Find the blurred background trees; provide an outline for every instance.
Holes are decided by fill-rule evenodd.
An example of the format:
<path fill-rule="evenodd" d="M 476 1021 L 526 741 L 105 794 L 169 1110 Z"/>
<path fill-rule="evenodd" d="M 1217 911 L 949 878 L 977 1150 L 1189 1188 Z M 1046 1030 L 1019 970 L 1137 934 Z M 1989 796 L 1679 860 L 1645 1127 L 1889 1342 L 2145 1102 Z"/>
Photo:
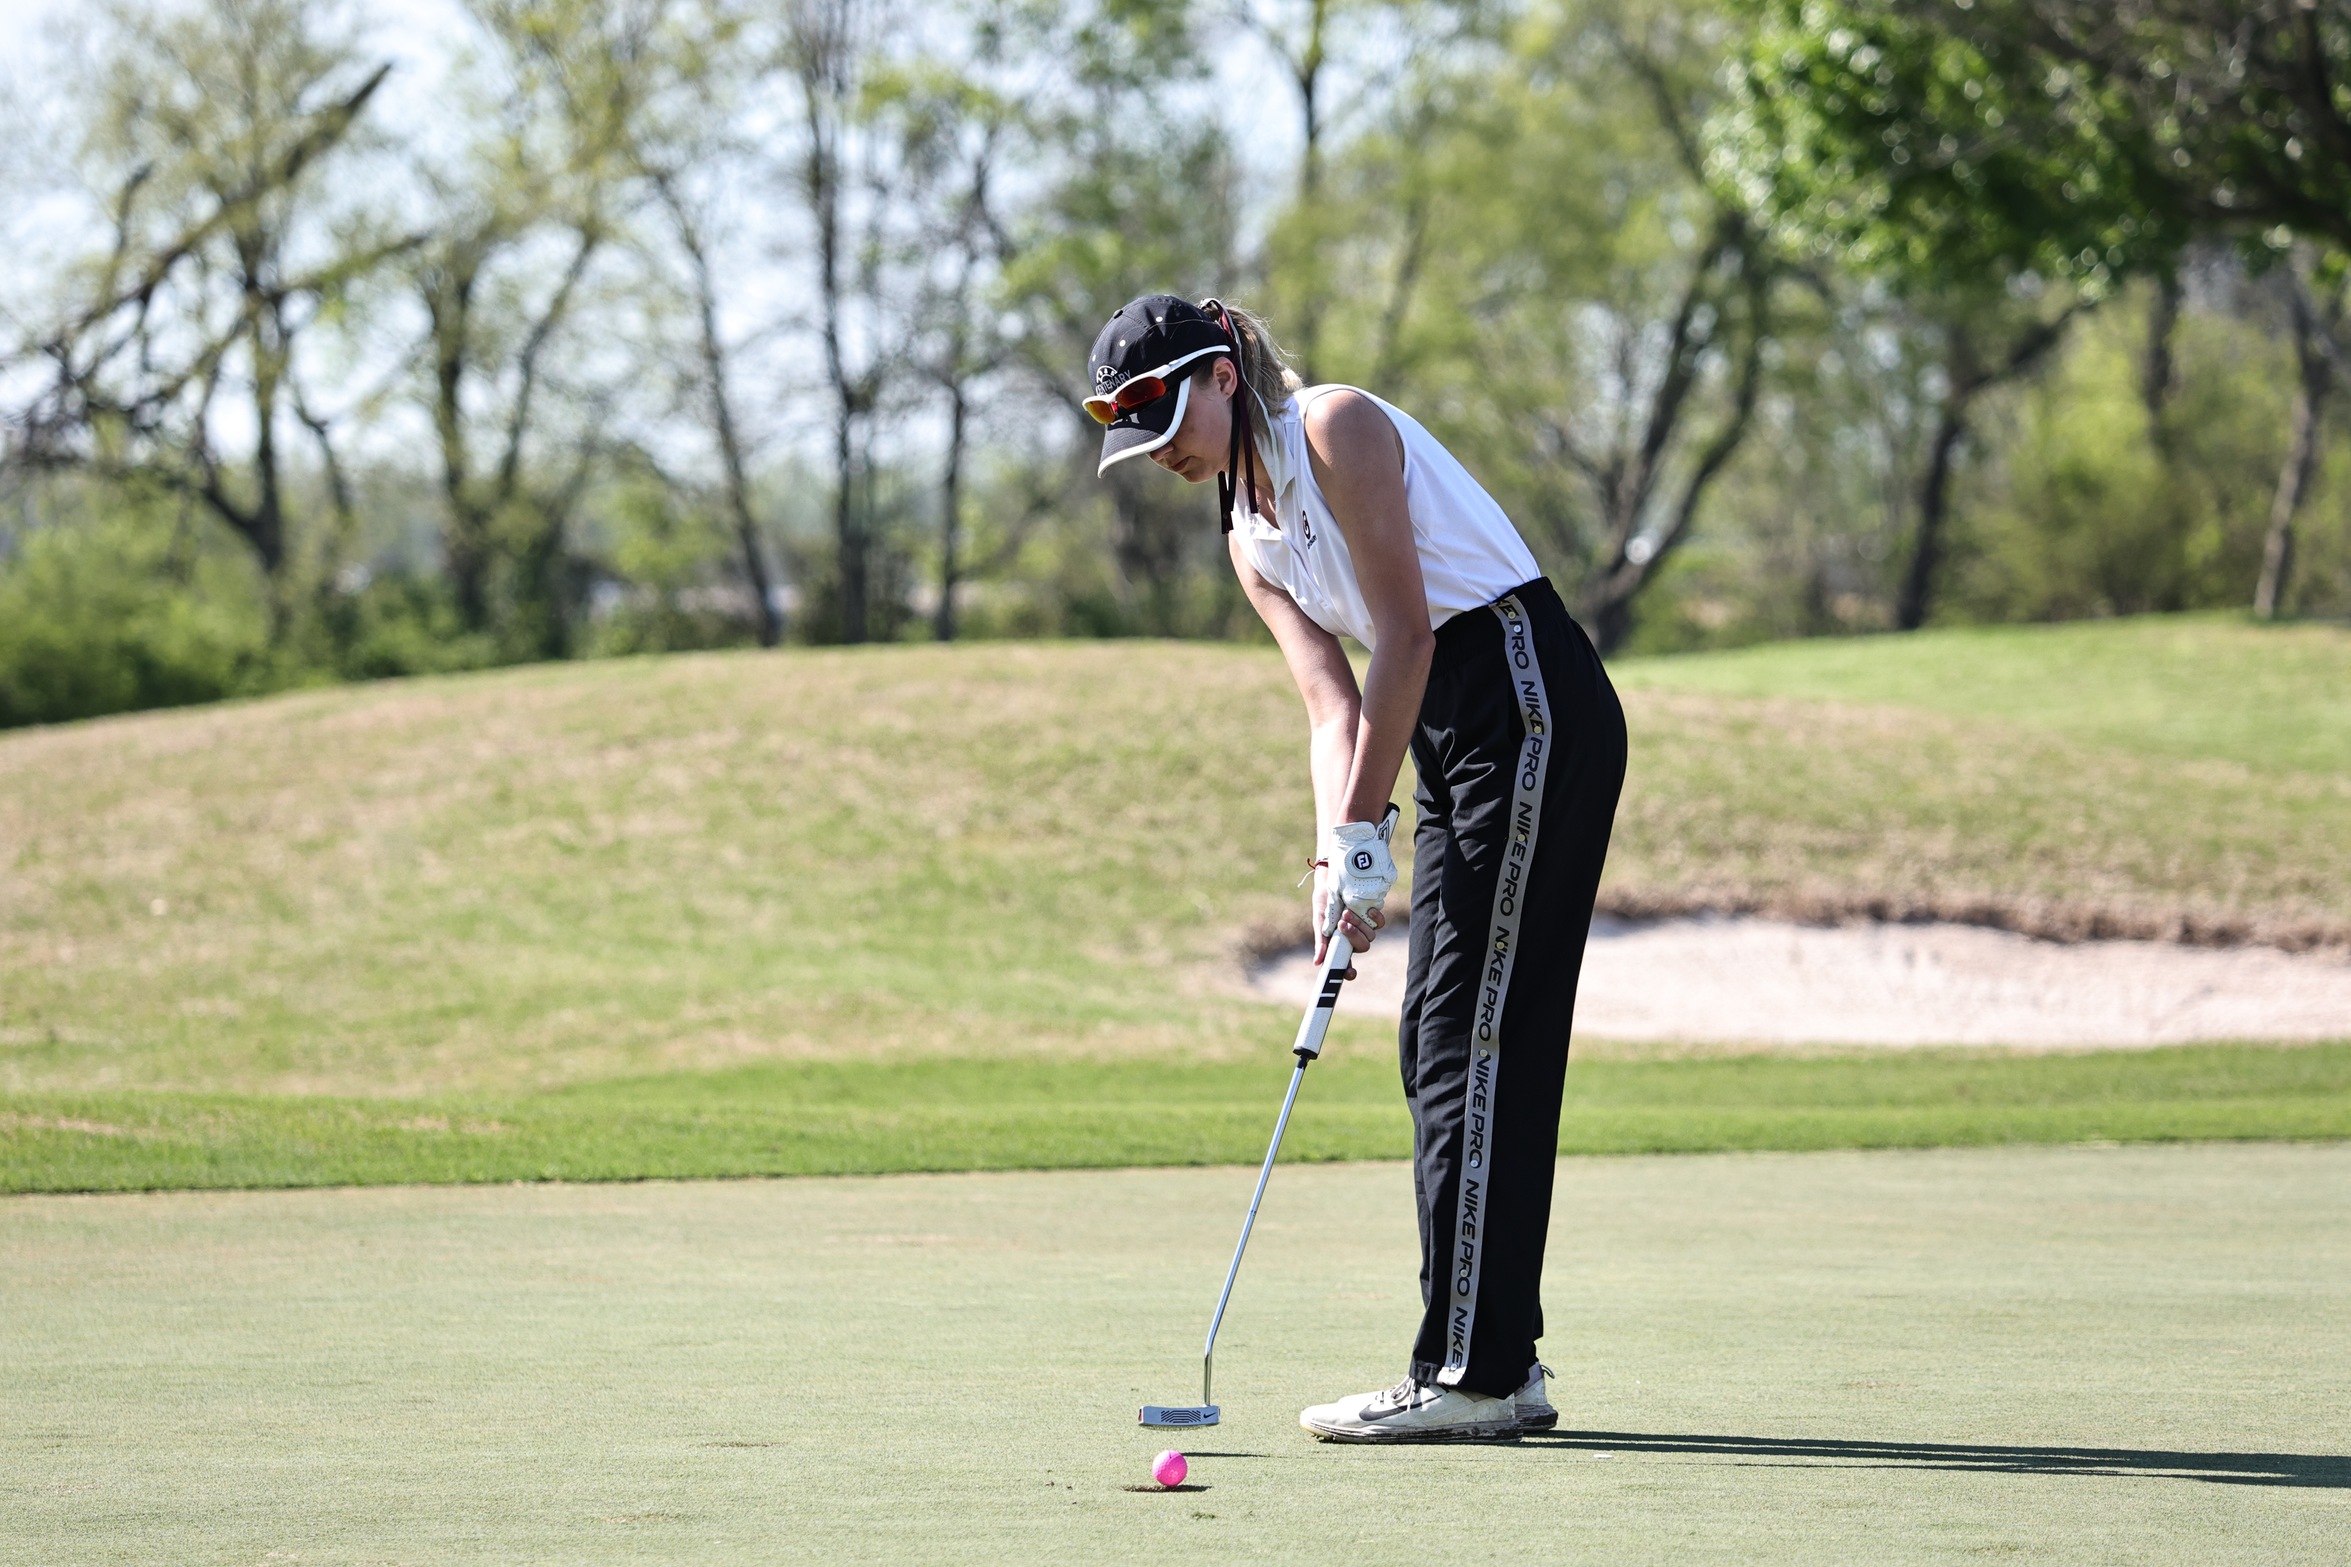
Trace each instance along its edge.
<path fill-rule="evenodd" d="M 318 0 L 110 0 L 51 8 L 8 81 L 13 232 L 0 377 L 0 724 L 38 722 L 333 679 L 666 648 L 995 635 L 1254 635 L 1202 495 L 1138 464 L 1096 477 L 1082 363 L 1099 322 L 1135 292 L 1258 302 L 1313 377 L 1363 384 L 1421 416 L 1497 494 L 1603 646 L 1653 650 L 1786 636 L 2226 606 L 2283 616 L 2351 613 L 2351 510 L 2339 418 L 2351 232 L 2351 8 L 2328 0 L 1257 0 L 1210 8 L 1144 0 L 416 0 L 365 9 Z"/>

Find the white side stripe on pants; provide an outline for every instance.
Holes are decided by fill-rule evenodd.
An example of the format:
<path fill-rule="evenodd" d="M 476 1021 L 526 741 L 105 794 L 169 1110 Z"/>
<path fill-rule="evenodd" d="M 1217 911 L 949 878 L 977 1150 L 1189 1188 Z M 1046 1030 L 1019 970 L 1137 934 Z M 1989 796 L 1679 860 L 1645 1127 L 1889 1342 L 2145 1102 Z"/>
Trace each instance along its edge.
<path fill-rule="evenodd" d="M 1505 658 L 1524 728 L 1506 841 L 1497 879 L 1465 1088 L 1463 1139 L 1446 1359 L 1437 1380 L 1456 1386 L 1467 1372 L 1473 1337 L 1485 1231 L 1502 1017 L 1513 968 L 1524 903 L 1523 890 L 1535 851 L 1550 750 L 1548 703 L 1525 609 L 1514 596 L 1506 596 L 1490 606 L 1503 623 Z"/>

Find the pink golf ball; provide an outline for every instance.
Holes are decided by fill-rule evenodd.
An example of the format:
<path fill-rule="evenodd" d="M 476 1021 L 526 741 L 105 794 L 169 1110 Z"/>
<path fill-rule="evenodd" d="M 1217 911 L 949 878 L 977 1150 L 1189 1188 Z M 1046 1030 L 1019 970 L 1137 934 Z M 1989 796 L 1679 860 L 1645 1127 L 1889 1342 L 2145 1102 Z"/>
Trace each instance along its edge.
<path fill-rule="evenodd" d="M 1181 1453 L 1171 1450 L 1160 1453 L 1153 1461 L 1151 1471 L 1154 1481 L 1164 1488 L 1173 1488 L 1183 1483 L 1188 1473 L 1188 1462 Z"/>

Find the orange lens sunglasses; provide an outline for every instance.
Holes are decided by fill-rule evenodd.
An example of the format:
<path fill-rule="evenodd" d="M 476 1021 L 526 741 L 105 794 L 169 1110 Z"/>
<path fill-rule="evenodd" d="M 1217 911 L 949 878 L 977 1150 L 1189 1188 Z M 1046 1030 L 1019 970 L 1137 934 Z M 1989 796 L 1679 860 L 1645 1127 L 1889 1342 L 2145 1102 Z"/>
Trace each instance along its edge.
<path fill-rule="evenodd" d="M 1193 352 L 1150 371 L 1132 377 L 1109 393 L 1087 398 L 1082 406 L 1097 423 L 1107 426 L 1120 416 L 1168 395 L 1175 388 L 1171 373 L 1204 356 L 1230 353 L 1225 345 L 1216 345 Z"/>

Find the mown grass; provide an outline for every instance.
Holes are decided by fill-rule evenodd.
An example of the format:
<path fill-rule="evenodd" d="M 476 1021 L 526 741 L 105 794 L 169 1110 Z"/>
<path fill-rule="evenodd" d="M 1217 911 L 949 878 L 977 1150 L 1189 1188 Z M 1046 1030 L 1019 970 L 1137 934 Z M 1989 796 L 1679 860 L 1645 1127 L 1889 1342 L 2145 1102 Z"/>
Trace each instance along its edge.
<path fill-rule="evenodd" d="M 0 735 L 0 1096 L 19 1184 L 79 1170 L 221 1170 L 241 1180 L 413 1178 L 434 1170 L 634 1174 L 1056 1162 L 1064 1144 L 1104 1163 L 1251 1156 L 1266 1112 L 1258 1091 L 1163 1135 L 1128 1109 L 1277 1069 L 1288 1022 L 1230 985 L 1235 943 L 1247 927 L 1300 916 L 1292 883 L 1310 831 L 1300 710 L 1276 655 L 1258 648 L 1119 643 L 709 655 L 542 667 L 318 692 Z M 2197 619 L 1820 644 L 1621 664 L 1635 750 L 1604 898 L 1613 907 L 1952 914 L 2043 931 L 2168 931 L 2305 944 L 2351 936 L 2351 762 L 2339 709 L 2351 684 L 2351 634 Z M 1829 1136 L 1843 1110 L 1762 1102 L 1755 1115 L 1822 1131 L 1741 1132 L 1737 1104 L 1612 1108 L 1607 1146 L 1786 1146 L 1738 1137 Z M 1029 1085 L 973 1104 L 923 1107 L 921 1083 Z M 1327 1156 L 1396 1147 L 1393 1103 Z M 501 1122 L 454 1165 L 466 1133 L 401 1129 L 418 1118 Z M 1878 1106 L 1837 1136 L 1877 1138 L 1908 1110 Z M 2066 1114 L 2047 1119 L 2049 1137 L 2118 1135 Z M 147 1129 L 119 1136 L 42 1130 L 66 1119 Z M 873 1108 L 824 1096 L 854 1078 Z M 1766 1070 L 1718 1064 L 1693 1082 Z M 2280 1111 L 2281 1134 L 2318 1135 Z"/>
<path fill-rule="evenodd" d="M 2240 616 L 2209 614 L 2039 626 L 1953 629 L 1926 635 L 1820 639 L 1765 645 L 1728 653 L 1632 661 L 1618 667 L 1619 683 L 1643 689 L 1904 707 L 2031 726 L 2069 739 L 2159 757 L 2231 763 L 2270 772 L 2351 775 L 2351 627 L 2322 624 L 2263 624 Z"/>
<path fill-rule="evenodd" d="M 1259 1159 L 1287 1073 L 1280 1058 L 1241 1062 L 919 1060 L 893 1065 L 804 1062 L 601 1082 L 523 1097 L 459 1096 L 415 1100 L 148 1093 L 12 1096 L 0 1118 L 0 1191 L 43 1191 L 752 1176 L 1241 1163 Z M 1571 1072 L 1559 1147 L 1572 1154 L 2351 1137 L 2351 1044 L 2304 1047 L 2229 1046 L 2045 1056 L 1958 1051 L 1805 1057 L 1763 1055 L 1579 1062 Z M 1411 1139 L 1390 1059 L 1357 1047 L 1310 1071 L 1284 1157 L 1312 1161 L 1407 1157 Z"/>

